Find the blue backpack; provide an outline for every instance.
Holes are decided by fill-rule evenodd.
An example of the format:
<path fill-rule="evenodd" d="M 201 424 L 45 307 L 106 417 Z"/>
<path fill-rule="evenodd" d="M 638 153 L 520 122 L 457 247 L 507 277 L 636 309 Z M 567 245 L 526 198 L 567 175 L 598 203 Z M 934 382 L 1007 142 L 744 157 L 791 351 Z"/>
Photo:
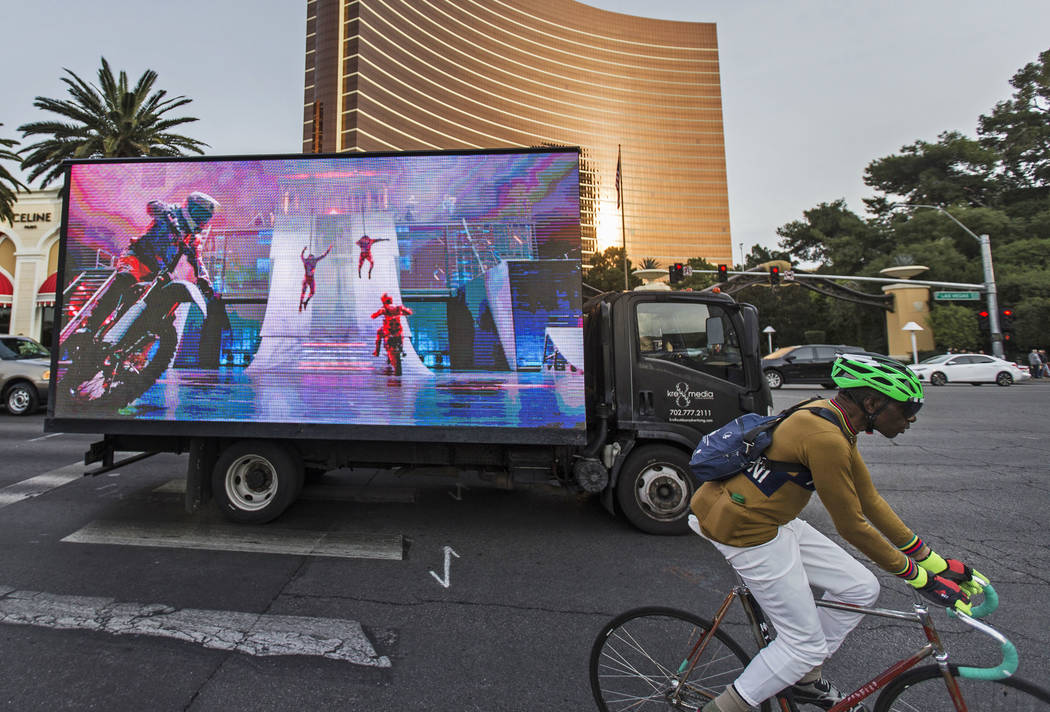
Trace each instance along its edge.
<path fill-rule="evenodd" d="M 773 430 L 784 420 L 799 409 L 809 410 L 841 427 L 837 415 L 825 408 L 804 408 L 807 404 L 819 399 L 815 397 L 799 403 L 771 417 L 752 413 L 745 414 L 701 438 L 690 460 L 690 469 L 699 483 L 724 480 L 743 472 L 768 496 L 789 480 L 811 491 L 814 487 L 809 469 L 800 464 L 769 460 L 762 455 L 772 442 Z"/>

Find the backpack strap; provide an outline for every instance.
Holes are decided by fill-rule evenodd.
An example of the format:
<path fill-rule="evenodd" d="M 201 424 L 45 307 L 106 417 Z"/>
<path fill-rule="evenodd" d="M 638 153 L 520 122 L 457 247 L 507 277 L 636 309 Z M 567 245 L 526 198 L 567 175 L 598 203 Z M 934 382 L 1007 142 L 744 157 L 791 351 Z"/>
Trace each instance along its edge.
<path fill-rule="evenodd" d="M 803 409 L 816 414 L 820 417 L 836 425 L 846 438 L 852 442 L 853 437 L 843 425 L 839 417 L 836 412 L 828 408 L 822 407 L 817 408 L 805 408 Z"/>
<path fill-rule="evenodd" d="M 744 471 L 752 481 L 767 497 L 789 481 L 809 491 L 815 491 L 811 471 L 801 463 L 772 460 L 761 457 Z M 849 438 L 849 434 L 845 430 L 834 411 L 824 407 L 811 408 L 805 406 L 821 397 L 813 397 L 797 404 L 781 412 L 777 418 L 748 432 L 744 442 L 753 442 L 753 436 L 778 425 L 791 414 L 800 409 L 812 412 L 834 424 Z"/>
<path fill-rule="evenodd" d="M 820 399 L 819 395 L 809 398 L 781 411 L 775 418 L 759 425 L 743 434 L 742 439 L 746 453 L 753 446 L 758 435 L 779 425 L 782 421 L 795 412 L 808 404 Z M 818 409 L 808 409 L 811 410 L 820 410 Z"/>

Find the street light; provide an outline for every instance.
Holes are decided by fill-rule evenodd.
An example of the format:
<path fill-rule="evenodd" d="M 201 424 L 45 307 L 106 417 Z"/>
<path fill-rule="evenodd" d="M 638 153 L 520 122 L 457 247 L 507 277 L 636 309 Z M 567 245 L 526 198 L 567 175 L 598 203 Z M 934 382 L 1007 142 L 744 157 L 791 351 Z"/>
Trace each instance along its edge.
<path fill-rule="evenodd" d="M 948 217 L 969 235 L 979 242 L 981 248 L 981 252 L 985 289 L 989 314 L 989 323 L 993 354 L 999 358 L 1004 358 L 1004 353 L 1000 326 L 996 284 L 994 277 L 990 244 L 990 237 L 986 234 L 978 235 L 974 233 L 964 225 L 943 207 L 935 205 L 892 203 L 889 209 L 902 208 L 920 208 L 931 209 L 939 211 Z"/>
<path fill-rule="evenodd" d="M 772 334 L 776 333 L 776 331 L 771 325 L 763 328 L 763 333 L 767 333 L 769 353 L 772 353 Z"/>
<path fill-rule="evenodd" d="M 917 365 L 918 363 L 917 353 L 916 332 L 923 331 L 923 327 L 919 325 L 914 321 L 910 321 L 902 327 L 902 330 L 910 333 L 913 356 L 913 364 Z"/>

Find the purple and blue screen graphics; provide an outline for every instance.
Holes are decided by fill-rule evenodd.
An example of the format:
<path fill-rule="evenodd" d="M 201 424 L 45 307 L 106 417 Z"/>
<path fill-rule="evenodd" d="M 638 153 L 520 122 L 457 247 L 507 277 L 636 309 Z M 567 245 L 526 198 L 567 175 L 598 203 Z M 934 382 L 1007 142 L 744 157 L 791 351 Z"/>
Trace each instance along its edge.
<path fill-rule="evenodd" d="M 177 215 L 192 193 L 206 193 L 221 206 L 196 240 L 199 262 L 223 305 L 205 314 L 187 299 L 167 314 L 179 341 L 168 364 L 126 402 L 89 396 L 105 389 L 106 374 L 98 375 L 87 397 L 60 381 L 56 417 L 401 425 L 584 428 L 582 366 L 571 372 L 543 369 L 543 348 L 553 349 L 548 327 L 563 328 L 557 338 L 583 340 L 580 332 L 563 330 L 580 324 L 578 155 L 574 152 L 533 153 L 77 164 L 71 167 L 64 285 L 125 268 L 134 242 L 156 230 L 157 203 Z M 81 339 L 74 352 L 63 344 L 59 378 L 105 361 L 104 343 L 85 345 Z M 60 327 L 83 311 L 86 296 L 67 292 Z M 182 259 L 170 277 L 192 284 L 198 281 L 188 259 Z M 400 334 L 400 357 L 391 354 L 390 333 Z M 143 286 L 153 275 L 138 267 L 136 284 Z"/>

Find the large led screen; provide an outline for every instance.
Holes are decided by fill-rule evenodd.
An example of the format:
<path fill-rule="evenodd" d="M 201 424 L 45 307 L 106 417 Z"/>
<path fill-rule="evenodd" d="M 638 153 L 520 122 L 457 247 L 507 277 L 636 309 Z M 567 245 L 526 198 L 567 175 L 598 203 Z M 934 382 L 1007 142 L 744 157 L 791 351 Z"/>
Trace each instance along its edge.
<path fill-rule="evenodd" d="M 531 428 L 584 431 L 578 155 L 577 151 L 519 151 L 236 160 L 184 160 L 74 163 L 69 170 L 54 418 L 375 426 L 373 438 L 383 438 L 382 426 L 428 426 L 442 428 Z"/>

